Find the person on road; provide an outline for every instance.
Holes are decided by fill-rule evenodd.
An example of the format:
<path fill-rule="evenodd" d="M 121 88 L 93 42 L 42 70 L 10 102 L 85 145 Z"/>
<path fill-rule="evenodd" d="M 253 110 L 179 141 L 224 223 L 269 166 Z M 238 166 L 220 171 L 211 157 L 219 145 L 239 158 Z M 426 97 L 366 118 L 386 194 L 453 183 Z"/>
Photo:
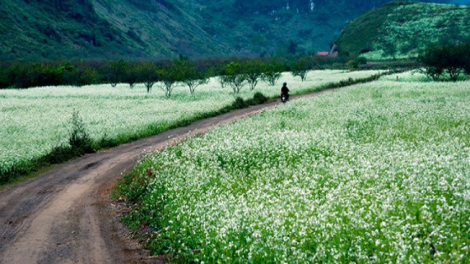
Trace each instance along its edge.
<path fill-rule="evenodd" d="M 285 95 L 287 101 L 288 99 L 289 101 L 289 90 L 287 86 L 287 84 L 288 83 L 284 82 L 282 87 L 281 90 L 281 96 L 284 95 Z"/>

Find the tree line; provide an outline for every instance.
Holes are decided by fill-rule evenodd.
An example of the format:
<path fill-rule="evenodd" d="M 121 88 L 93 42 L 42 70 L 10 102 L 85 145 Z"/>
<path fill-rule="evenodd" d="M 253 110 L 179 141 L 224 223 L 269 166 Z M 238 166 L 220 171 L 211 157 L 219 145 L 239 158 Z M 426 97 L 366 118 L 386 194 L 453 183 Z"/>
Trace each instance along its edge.
<path fill-rule="evenodd" d="M 305 56 L 287 59 L 264 58 L 250 59 L 234 59 L 200 60 L 195 61 L 182 57 L 177 59 L 154 62 L 144 61 L 133 62 L 129 61 L 93 62 L 89 61 L 45 63 L 2 63 L 0 70 L 0 88 L 15 88 L 20 89 L 41 86 L 53 86 L 66 85 L 79 86 L 108 83 L 114 87 L 120 83 L 127 83 L 131 89 L 138 83 L 143 83 L 149 92 L 156 86 L 164 91 L 166 96 L 170 98 L 174 88 L 178 85 L 185 85 L 191 94 L 195 93 L 197 87 L 208 82 L 208 78 L 218 76 L 221 87 L 230 86 L 234 93 L 238 93 L 245 86 L 253 90 L 261 80 L 275 86 L 283 71 L 289 71 L 304 80 L 308 70 L 341 65 L 346 65 L 342 59 L 337 59 L 313 56 Z"/>

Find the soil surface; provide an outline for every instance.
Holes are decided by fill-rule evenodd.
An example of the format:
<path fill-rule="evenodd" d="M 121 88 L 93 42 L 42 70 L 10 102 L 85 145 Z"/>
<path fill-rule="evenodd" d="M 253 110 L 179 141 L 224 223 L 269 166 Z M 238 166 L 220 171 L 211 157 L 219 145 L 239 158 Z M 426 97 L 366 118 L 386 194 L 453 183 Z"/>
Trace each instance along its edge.
<path fill-rule="evenodd" d="M 85 156 L 68 162 L 34 179 L 0 191 L 0 264 L 22 263 L 20 264 L 38 263 L 164 263 L 166 258 L 149 256 L 148 252 L 137 242 L 131 238 L 130 232 L 120 223 L 119 218 L 122 202 L 111 200 L 110 193 L 116 182 L 123 174 L 132 170 L 137 161 L 147 152 L 164 149 L 168 145 L 174 144 L 194 135 L 204 133 L 213 127 L 255 114 L 268 107 L 275 107 L 279 102 L 272 102 L 236 111 L 194 123 L 186 127 L 172 130 L 153 137 L 122 145 L 118 147 Z"/>

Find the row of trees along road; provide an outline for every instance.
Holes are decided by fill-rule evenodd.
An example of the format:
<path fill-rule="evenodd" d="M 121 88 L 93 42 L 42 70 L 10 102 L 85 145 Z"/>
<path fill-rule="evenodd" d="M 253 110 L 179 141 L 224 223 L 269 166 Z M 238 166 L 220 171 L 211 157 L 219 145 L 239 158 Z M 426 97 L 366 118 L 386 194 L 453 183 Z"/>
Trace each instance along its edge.
<path fill-rule="evenodd" d="M 457 81 L 459 77 L 462 73 L 470 74 L 470 44 L 458 44 L 454 45 L 450 45 L 429 47 L 419 58 L 419 60 L 423 65 L 425 74 L 429 77 L 436 81 L 441 80 L 446 80 Z"/>
<path fill-rule="evenodd" d="M 222 87 L 228 86 L 232 88 L 233 92 L 237 94 L 241 91 L 243 87 L 248 86 L 250 90 L 254 90 L 261 80 L 272 86 L 276 85 L 283 71 L 292 71 L 293 76 L 299 76 L 303 82 L 306 77 L 307 72 L 314 67 L 317 62 L 311 57 L 301 57 L 290 62 L 286 62 L 282 63 L 274 61 L 268 61 L 257 59 L 241 60 L 237 60 L 217 66 L 206 67 L 198 65 L 194 62 L 184 58 L 165 62 L 162 66 L 156 63 L 144 62 L 132 67 L 125 62 L 116 62 L 112 64 L 109 78 L 111 85 L 116 86 L 117 83 L 128 83 L 132 89 L 136 83 L 144 83 L 149 93 L 153 86 L 158 82 L 160 88 L 165 92 L 166 97 L 171 97 L 172 91 L 177 85 L 181 84 L 187 87 L 192 95 L 198 86 L 208 83 L 210 77 L 214 76 L 218 76 L 218 80 Z"/>
<path fill-rule="evenodd" d="M 184 57 L 174 60 L 155 62 L 136 62 L 116 61 L 112 62 L 44 63 L 16 63 L 9 65 L 3 65 L 0 69 L 0 88 L 26 88 L 40 86 L 72 85 L 77 86 L 108 83 L 114 87 L 119 83 L 128 83 L 131 89 L 138 83 L 143 83 L 149 93 L 155 85 L 163 90 L 166 97 L 171 97 L 174 88 L 180 85 L 186 86 L 191 94 L 195 93 L 197 87 L 208 82 L 210 77 L 217 76 L 222 87 L 228 86 L 232 88 L 234 93 L 238 93 L 246 86 L 253 91 L 261 80 L 273 86 L 275 86 L 283 71 L 292 71 L 293 76 L 299 76 L 303 81 L 309 69 L 318 68 L 337 63 L 338 59 L 321 58 L 314 56 L 306 56 L 285 60 L 278 60 L 270 58 L 260 59 L 238 59 L 219 61 L 192 61 Z"/>

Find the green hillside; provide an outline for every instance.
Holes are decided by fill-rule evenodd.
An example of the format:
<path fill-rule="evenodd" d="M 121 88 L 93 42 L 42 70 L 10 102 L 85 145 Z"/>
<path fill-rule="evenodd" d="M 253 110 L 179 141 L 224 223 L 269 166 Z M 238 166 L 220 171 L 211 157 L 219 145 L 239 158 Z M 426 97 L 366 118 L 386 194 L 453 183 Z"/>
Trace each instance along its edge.
<path fill-rule="evenodd" d="M 78 1 L 68 0 L 2 0 L 0 4 L 0 30 L 1 34 L 0 49 L 0 60 L 72 59 L 102 59 L 158 57 L 167 57 L 180 53 L 184 53 L 188 55 L 207 54 L 222 54 L 229 51 L 228 47 L 219 43 L 211 38 L 194 23 L 193 18 L 184 12 L 181 8 L 169 1 L 109 0 L 82 0 Z"/>
<path fill-rule="evenodd" d="M 100 60 L 174 58 L 180 54 L 193 57 L 264 56 L 309 53 L 328 50 L 347 22 L 362 13 L 388 1 L 386 0 L 340 0 L 336 1 L 318 0 L 223 0 L 217 1 L 205 0 L 17 0 L 0 0 L 0 61 L 13 60 L 57 60 L 96 59 Z M 394 18 L 381 16 L 401 7 L 411 7 L 410 14 L 419 13 L 424 5 L 399 4 L 390 4 L 369 14 L 373 19 L 363 18 L 364 22 L 356 22 L 349 24 L 367 28 L 382 29 L 377 34 L 388 34 L 391 27 L 394 31 L 397 26 L 390 24 L 390 28 L 384 27 L 386 20 Z M 391 39 L 373 40 L 367 37 L 369 30 L 364 32 L 365 36 L 360 38 L 352 37 L 342 42 L 346 50 L 356 53 L 365 48 L 371 49 L 378 45 L 387 45 Z M 464 20 L 460 18 L 461 11 L 467 9 L 447 5 L 448 10 L 457 10 L 453 19 L 458 26 L 451 27 L 444 18 L 439 26 L 443 29 L 448 27 L 460 29 Z M 420 33 L 406 46 L 398 49 L 411 50 L 414 42 L 419 42 Z M 399 23 L 413 26 L 414 14 Z M 428 11 L 434 15 L 442 11 Z M 449 3 L 451 0 L 434 0 Z M 438 5 L 430 5 L 431 10 Z M 370 41 L 365 44 L 355 42 Z M 424 26 L 420 22 L 416 27 Z"/>
<path fill-rule="evenodd" d="M 337 41 L 339 51 L 343 54 L 357 55 L 361 54 L 368 59 L 378 59 L 405 58 L 417 56 L 425 48 L 430 45 L 441 45 L 465 42 L 470 42 L 470 7 L 444 4 L 434 4 L 403 2 L 393 2 L 385 5 L 361 16 L 349 23 L 343 31 Z"/>
<path fill-rule="evenodd" d="M 234 0 L 215 1 L 199 0 L 152 0 L 148 1 L 132 0 L 1 0 L 0 8 L 0 60 L 17 60 L 122 59 L 138 59 L 175 57 L 181 54 L 192 57 L 212 57 L 272 55 L 276 53 L 284 53 L 315 52 L 321 50 L 328 50 L 335 33 L 340 31 L 347 19 L 351 19 L 357 12 L 344 12 L 340 15 L 330 15 L 330 6 L 326 4 L 319 5 L 314 9 L 310 7 L 310 0 L 291 1 L 290 5 L 282 1 L 269 2 L 256 0 L 251 2 Z"/>

